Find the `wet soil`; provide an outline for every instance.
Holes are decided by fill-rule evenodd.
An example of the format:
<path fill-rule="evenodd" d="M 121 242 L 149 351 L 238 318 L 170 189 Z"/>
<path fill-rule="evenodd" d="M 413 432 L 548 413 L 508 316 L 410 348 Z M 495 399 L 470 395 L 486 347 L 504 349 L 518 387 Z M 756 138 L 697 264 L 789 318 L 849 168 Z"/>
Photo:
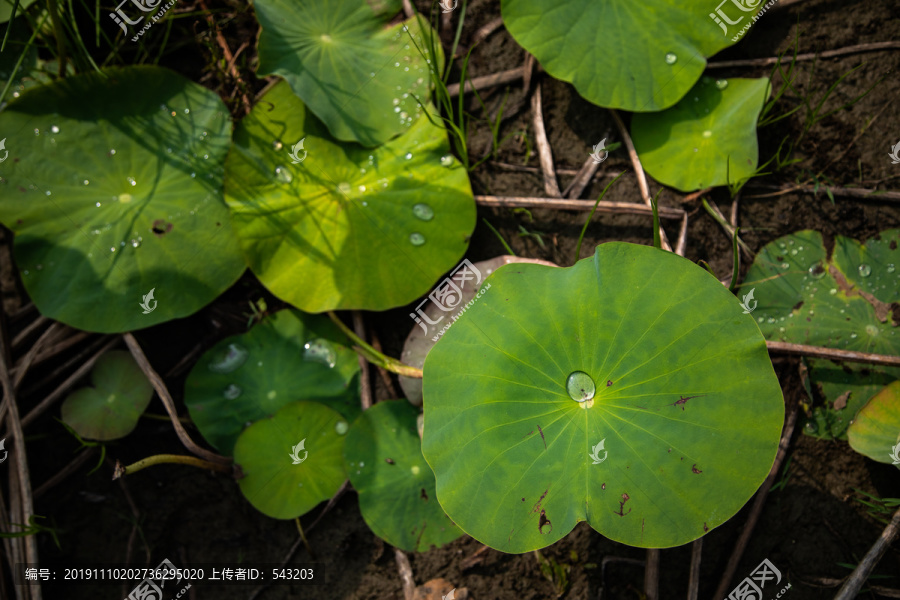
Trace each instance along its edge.
<path fill-rule="evenodd" d="M 36 509 L 57 532 L 59 548 L 49 535 L 40 535 L 40 556 L 47 563 L 77 560 L 154 566 L 166 557 L 179 566 L 200 563 L 279 563 L 298 537 L 293 523 L 269 519 L 252 509 L 229 477 L 183 466 L 153 467 L 113 482 L 109 460 L 88 475 L 98 455 L 36 502 Z M 802 162 L 753 182 L 743 192 L 738 213 L 744 239 L 754 251 L 777 237 L 803 228 L 861 238 L 900 224 L 900 210 L 895 203 L 795 192 L 767 198 L 765 185 L 784 185 L 824 168 L 833 185 L 898 190 L 900 170 L 886 155 L 900 137 L 900 51 L 883 51 L 798 63 L 797 90 L 786 94 L 780 112 L 801 104 L 800 93 L 818 99 L 838 77 L 863 64 L 840 84 L 823 109 L 838 108 L 881 80 L 863 100 L 813 126 L 796 153 Z M 864 554 L 883 528 L 854 497 L 856 488 L 880 497 L 900 497 L 900 478 L 894 468 L 867 460 L 840 441 L 820 441 L 802 435 L 799 426 L 791 441 L 781 486 L 771 494 L 736 572 L 736 582 L 747 575 L 764 559 L 769 559 L 792 585 L 787 598 L 798 600 L 832 597 L 835 585 Z M 404 598 L 392 549 L 373 536 L 360 515 L 355 494 L 351 489 L 308 534 L 315 556 L 316 586 L 278 586 L 267 589 L 260 598 L 383 600 Z M 900 6 L 894 1 L 807 0 L 767 13 L 740 42 L 712 61 L 773 56 L 790 48 L 797 35 L 801 54 L 900 38 Z M 466 536 L 442 548 L 409 556 L 419 585 L 438 576 L 467 589 L 476 600 L 531 600 L 557 597 L 557 586 L 542 575 L 536 556 L 486 551 L 473 558 L 482 544 Z M 644 551 L 609 541 L 583 523 L 561 541 L 541 553 L 569 569 L 562 598 L 641 599 Z M 482 219 L 489 221 L 518 254 L 571 266 L 585 213 L 539 209 L 530 212 L 481 208 L 468 257 L 480 261 L 506 252 Z M 226 294 L 191 318 L 136 333 L 157 372 L 166 373 L 198 345 L 204 350 L 223 337 L 243 330 L 247 302 L 265 294 L 272 308 L 279 304 L 248 274 Z M 545 122 L 557 169 L 578 169 L 597 140 L 622 141 L 608 112 L 583 100 L 569 84 L 542 77 Z M 488 162 L 471 174 L 475 194 L 544 196 L 538 160 L 515 135 L 501 145 L 497 161 L 536 169 L 518 173 Z M 665 189 L 659 199 L 663 206 L 682 206 L 691 213 L 685 257 L 707 262 L 720 278 L 731 276 L 731 240 L 694 200 L 682 203 L 683 195 Z M 77 445 L 48 414 L 30 428 L 29 447 L 33 482 L 38 486 L 70 461 Z M 168 423 L 146 419 L 128 438 L 107 445 L 107 456 L 126 464 L 154 453 L 182 453 L 182 447 Z M 711 597 L 748 512 L 748 507 L 703 538 L 700 598 Z M 598 214 L 588 228 L 581 254 L 590 255 L 597 244 L 615 240 L 646 244 L 653 241 L 649 219 L 639 216 Z M 526 54 L 502 27 L 474 50 L 470 67 L 473 77 L 521 66 Z M 508 91 L 500 137 L 523 131 L 533 141 L 529 102 L 520 82 L 485 93 L 484 100 L 493 112 Z M 685 598 L 691 552 L 688 546 L 661 551 L 660 598 Z M 388 355 L 398 356 L 410 324 L 406 308 L 365 315 Z M 124 598 L 120 586 L 63 586 L 45 585 L 45 599 Z M 760 131 L 760 154 L 764 161 L 773 154 L 784 136 L 799 136 L 804 109 L 783 122 Z M 788 408 L 804 397 L 796 359 L 774 359 Z M 461 43 L 466 48 L 475 30 L 500 15 L 498 2 L 472 1 Z M 624 148 L 612 153 L 582 198 L 595 198 L 616 172 L 631 168 Z M 193 588 L 191 599 L 247 598 L 252 587 Z M 256 37 L 247 13 L 225 27 L 231 48 Z M 628 174 L 607 194 L 606 200 L 641 202 L 634 174 Z M 899 589 L 900 554 L 895 544 L 875 572 L 893 576 L 878 583 Z M 206 50 L 189 46 L 170 66 L 188 74 L 202 67 Z M 478 157 L 490 148 L 490 133 L 482 124 L 472 131 L 470 149 Z M 714 76 L 765 77 L 768 67 L 745 67 L 714 71 Z M 24 383 L 35 403 L 47 393 L 37 372 Z M 166 380 L 180 408 L 184 373 Z M 732 202 L 724 189 L 711 194 L 727 217 Z M 373 377 L 377 399 L 390 397 L 379 378 Z M 677 222 L 663 222 L 672 241 L 677 237 Z M 7 310 L 21 302 L 21 295 L 6 294 Z M 302 547 L 292 561 L 314 562 Z M 324 504 L 301 519 L 308 528 Z M 163 414 L 162 404 L 155 398 L 149 412 Z M 247 78 L 256 89 L 263 87 L 247 70 Z M 22 289 L 5 280 L 4 290 Z M 230 8 L 213 2 L 209 8 Z"/>

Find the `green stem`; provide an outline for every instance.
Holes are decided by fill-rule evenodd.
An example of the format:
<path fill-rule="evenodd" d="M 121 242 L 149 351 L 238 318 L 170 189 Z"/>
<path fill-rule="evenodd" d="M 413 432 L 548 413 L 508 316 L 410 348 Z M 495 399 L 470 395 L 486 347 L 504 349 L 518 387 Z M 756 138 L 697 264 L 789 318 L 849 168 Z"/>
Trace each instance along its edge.
<path fill-rule="evenodd" d="M 58 78 L 63 78 L 65 74 L 67 58 L 65 48 L 65 38 L 62 24 L 59 18 L 59 8 L 56 0 L 48 0 L 48 9 L 53 27 L 57 45 L 57 50 L 58 54 L 57 59 L 59 64 L 58 73 Z"/>
<path fill-rule="evenodd" d="M 315 559 L 315 555 L 312 550 L 310 546 L 306 537 L 300 521 L 299 517 L 295 517 L 295 521 L 299 534 L 304 545 L 311 558 Z"/>
<path fill-rule="evenodd" d="M 184 455 L 160 454 L 147 457 L 123 468 L 117 460 L 113 479 L 117 479 L 122 476 L 132 474 L 145 468 L 156 465 L 167 463 L 188 465 L 231 474 L 233 467 L 230 465 L 216 464 L 196 457 Z"/>
<path fill-rule="evenodd" d="M 604 189 L 598 197 L 581 231 L 577 244 L 574 260 L 577 262 L 580 256 L 580 251 L 584 235 L 589 224 L 600 202 L 610 188 L 618 179 L 624 175 L 626 171 L 623 170 L 620 174 L 613 179 Z"/>
<path fill-rule="evenodd" d="M 740 265 L 738 246 L 738 236 L 739 228 L 735 228 L 733 235 L 733 272 L 729 288 L 730 293 L 735 291 Z"/>
<path fill-rule="evenodd" d="M 422 370 L 405 364 L 398 360 L 387 356 L 378 351 L 356 335 L 356 334 L 341 321 L 333 311 L 329 311 L 328 316 L 342 331 L 346 335 L 355 343 L 354 349 L 368 361 L 384 369 L 403 376 L 420 379 L 424 376 Z"/>
<path fill-rule="evenodd" d="M 504 239 L 497 229 L 494 228 L 486 218 L 482 218 L 482 220 L 485 224 L 496 236 L 509 254 L 513 256 L 516 256 L 515 252 L 511 248 Z"/>

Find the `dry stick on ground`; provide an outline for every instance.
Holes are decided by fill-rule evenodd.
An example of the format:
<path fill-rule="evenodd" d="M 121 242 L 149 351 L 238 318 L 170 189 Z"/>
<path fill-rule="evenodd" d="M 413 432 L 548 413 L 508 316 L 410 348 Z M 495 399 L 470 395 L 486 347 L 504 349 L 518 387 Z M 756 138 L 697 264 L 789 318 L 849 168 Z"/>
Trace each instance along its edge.
<path fill-rule="evenodd" d="M 23 427 L 27 426 L 38 417 L 92 369 L 97 360 L 108 350 L 118 343 L 118 339 L 112 338 L 97 351 L 93 356 L 83 363 L 80 367 L 52 392 L 47 396 L 22 419 L 22 423 Z"/>
<path fill-rule="evenodd" d="M 416 587 L 411 566 L 407 555 L 401 549 L 394 547 L 395 559 L 397 563 L 399 572 L 403 586 L 404 596 L 405 600 L 415 600 L 416 592 Z"/>
<path fill-rule="evenodd" d="M 477 89 L 481 91 L 482 89 L 513 82 L 525 77 L 528 67 L 526 66 L 516 68 L 489 75 L 473 78 L 465 82 L 465 92 L 469 93 Z M 455 97 L 459 95 L 460 87 L 459 83 L 447 85 L 447 90 L 450 97 Z"/>
<path fill-rule="evenodd" d="M 581 195 L 586 187 L 590 184 L 599 168 L 599 163 L 589 156 L 581 168 L 577 173 L 575 177 L 569 184 L 562 193 L 562 196 L 571 199 L 578 199 Z"/>
<path fill-rule="evenodd" d="M 851 351 L 822 347 L 771 341 L 766 341 L 768 352 L 828 359 L 838 361 L 856 362 L 889 366 L 900 366 L 900 356 L 886 355 Z"/>
<path fill-rule="evenodd" d="M 356 355 L 360 366 L 361 396 L 361 402 L 362 410 L 366 410 L 372 406 L 373 401 L 371 383 L 369 377 L 369 361 L 360 354 Z M 361 312 L 355 309 L 352 313 L 355 333 L 362 341 L 366 341 L 366 337 L 365 326 Z"/>
<path fill-rule="evenodd" d="M 35 500 L 51 489 L 77 470 L 82 465 L 97 451 L 96 447 L 90 447 L 80 453 L 64 467 L 49 479 L 38 487 L 34 492 L 33 496 Z"/>
<path fill-rule="evenodd" d="M 414 9 L 413 8 L 410 0 L 402 0 L 402 7 L 405 15 L 407 19 L 413 17 L 414 13 Z"/>
<path fill-rule="evenodd" d="M 736 229 L 738 225 L 737 222 L 737 216 L 738 212 L 739 202 L 741 191 L 738 191 L 734 198 L 732 202 L 730 217 L 729 221 L 732 228 Z"/>
<path fill-rule="evenodd" d="M 12 347 L 15 351 L 23 342 L 27 338 L 46 323 L 50 320 L 42 315 L 39 315 L 34 321 L 23 329 L 12 341 Z"/>
<path fill-rule="evenodd" d="M 845 579 L 839 579 L 819 577 L 800 577 L 801 582 L 808 585 L 821 588 L 824 587 L 834 588 L 844 583 Z M 900 598 L 900 590 L 896 589 L 879 586 L 869 583 L 866 587 L 877 595 L 892 598 Z"/>
<path fill-rule="evenodd" d="M 2 540 L 10 572 L 15 572 L 15 564 L 22 562 L 18 557 L 18 546 L 21 542 L 21 538 L 4 538 Z M 4 495 L 0 494 L 0 531 L 10 531 L 11 529 L 8 517 L 8 513 L 3 496 Z M 0 567 L 0 598 L 8 598 L 8 594 L 4 596 L 3 592 L 6 588 L 6 581 L 4 577 L 5 571 Z M 16 596 L 19 597 L 18 591 Z"/>
<path fill-rule="evenodd" d="M 132 355 L 156 391 L 163 403 L 179 438 L 184 446 L 196 455 L 212 462 L 222 464 L 231 464 L 233 459 L 219 455 L 197 445 L 190 437 L 180 422 L 173 400 L 161 378 L 152 367 L 139 345 L 137 341 L 131 333 L 125 333 L 123 337 Z"/>
<path fill-rule="evenodd" d="M 894 514 L 892 519 L 879 538 L 869 550 L 863 559 L 849 576 L 833 600 L 851 600 L 855 598 L 873 570 L 884 554 L 900 533 L 900 508 Z"/>
<path fill-rule="evenodd" d="M 543 174 L 544 188 L 546 195 L 552 198 L 561 198 L 559 187 L 554 168 L 551 148 L 545 131 L 542 113 L 542 103 L 541 84 L 538 80 L 533 93 L 531 103 L 535 143 L 537 149 Z"/>
<path fill-rule="evenodd" d="M 900 201 L 900 192 L 886 191 L 858 188 L 827 187 L 827 189 L 835 196 L 839 196 L 880 201 Z M 774 197 L 798 191 L 813 193 L 817 195 L 825 194 L 825 187 L 820 185 L 817 191 L 814 186 L 806 185 L 797 185 L 786 187 L 775 185 L 752 182 L 747 184 L 750 187 L 776 190 L 774 193 L 748 196 L 748 198 L 759 198 Z"/>
<path fill-rule="evenodd" d="M 395 388 L 388 372 L 380 366 L 376 365 L 377 370 L 389 394 L 389 398 L 400 398 Z M 374 330 L 370 333 L 372 338 L 371 345 L 376 351 L 383 354 L 383 349 L 377 336 Z"/>
<path fill-rule="evenodd" d="M 691 562 L 689 576 L 689 585 L 688 589 L 687 600 L 697 600 L 699 591 L 701 557 L 702 553 L 703 537 L 696 539 L 692 544 Z"/>
<path fill-rule="evenodd" d="M 85 347 L 77 354 L 73 356 L 67 361 L 60 365 L 49 374 L 43 374 L 40 380 L 24 390 L 21 395 L 24 397 L 28 397 L 34 394 L 40 388 L 51 383 L 64 373 L 70 370 L 73 366 L 82 364 L 86 358 L 94 353 L 104 344 L 113 339 L 111 336 L 101 336 Z M 39 363 L 40 358 L 36 359 Z"/>
<path fill-rule="evenodd" d="M 540 208 L 567 210 L 582 210 L 591 211 L 597 205 L 597 212 L 648 215 L 652 215 L 652 208 L 636 203 L 603 201 L 578 200 L 517 197 L 506 197 L 475 195 L 477 205 L 495 207 L 511 207 Z M 682 219 L 686 213 L 681 208 L 659 207 L 659 218 Z"/>
<path fill-rule="evenodd" d="M 58 331 L 66 327 L 57 322 L 53 322 L 44 332 L 19 362 L 19 366 L 15 371 L 12 382 L 13 389 L 17 390 L 37 354 L 46 341 Z M 0 422 L 1 424 L 4 416 L 3 410 L 0 410 Z"/>
<path fill-rule="evenodd" d="M 132 513 L 133 519 L 131 531 L 127 542 L 125 556 L 125 565 L 130 566 L 131 562 L 133 545 L 138 532 L 138 525 L 140 518 L 140 512 L 130 493 L 124 479 L 119 478 L 118 482 L 121 490 Z M 146 563 L 149 564 L 151 557 L 149 548 L 145 543 L 144 547 L 146 555 Z M 109 457 L 106 457 L 104 462 L 115 470 L 115 466 Z M 127 584 L 123 583 L 122 588 L 122 593 L 123 597 L 128 593 L 127 588 Z"/>
<path fill-rule="evenodd" d="M 704 200 L 715 214 L 714 220 L 722 227 L 730 239 L 733 239 L 735 230 L 733 226 L 729 225 L 728 221 L 721 212 L 717 205 L 711 200 Z M 748 246 L 738 237 L 738 244 L 740 249 L 748 260 L 753 260 L 753 255 Z"/>
<path fill-rule="evenodd" d="M 760 516 L 769 491 L 777 477 L 789 446 L 796 422 L 798 413 L 798 406 L 795 402 L 789 413 L 778 448 L 774 463 L 765 481 L 758 491 L 748 518 L 730 557 L 713 598 L 721 598 L 725 596 L 733 578 L 738 564 L 742 556 L 751 535 Z"/>
<path fill-rule="evenodd" d="M 6 315 L 0 315 L 0 382 L 4 395 L 4 405 L 8 414 L 8 430 L 12 433 L 14 446 L 10 451 L 14 451 L 15 473 L 18 486 L 17 490 L 21 505 L 19 518 L 23 528 L 30 525 L 34 514 L 33 505 L 33 497 L 27 461 L 23 428 L 9 371 L 7 361 L 12 359 L 11 349 L 6 345 Z M 24 535 L 24 562 L 38 564 L 38 555 L 35 534 Z M 25 593 L 33 600 L 41 600 L 42 596 L 40 586 L 29 586 Z M 13 485 L 9 493 L 13 493 Z"/>
<path fill-rule="evenodd" d="M 686 249 L 686 239 L 688 228 L 688 216 L 686 212 L 682 218 L 682 220 L 678 238 L 676 243 L 675 252 L 678 255 L 683 257 Z"/>
<path fill-rule="evenodd" d="M 889 41 L 857 45 L 816 53 L 797 54 L 796 59 L 791 56 L 791 61 L 806 61 L 816 59 L 824 59 L 867 52 L 890 50 L 900 49 L 900 42 Z M 707 69 L 739 67 L 761 67 L 773 65 L 778 62 L 779 57 L 769 57 L 767 58 L 711 62 L 707 64 Z"/>
<path fill-rule="evenodd" d="M 656 548 L 649 548 L 646 552 L 646 563 L 644 583 L 644 589 L 646 600 L 659 600 L 659 594 L 658 590 L 659 576 L 660 550 Z"/>
<path fill-rule="evenodd" d="M 540 173 L 540 168 L 512 164 L 491 160 L 489 164 L 500 169 L 509 171 L 533 173 Z M 610 172 L 599 172 L 594 175 L 593 179 L 614 178 L 620 175 L 623 171 L 612 171 Z M 577 176 L 580 172 L 580 170 L 561 168 L 556 168 L 557 175 L 566 175 Z"/>
<path fill-rule="evenodd" d="M 70 336 L 55 343 L 53 340 L 48 341 L 51 345 L 43 351 L 38 354 L 35 358 L 32 366 L 35 367 L 63 352 L 73 346 L 78 344 L 92 335 L 91 333 L 82 331 Z M 11 370 L 11 373 L 17 373 L 18 366 Z"/>
<path fill-rule="evenodd" d="M 480 27 L 473 35 L 469 48 L 464 51 L 462 49 L 458 49 L 454 59 L 460 58 L 468 54 L 469 50 L 473 48 L 479 43 L 484 40 L 497 30 L 503 26 L 502 16 L 497 18 Z"/>
<path fill-rule="evenodd" d="M 221 31 L 216 25 L 215 21 L 206 4 L 205 0 L 199 0 L 199 4 L 202 10 L 206 15 L 206 20 L 211 30 L 215 31 L 216 39 L 218 44 L 222 50 L 227 63 L 229 73 L 235 81 L 235 85 L 241 89 L 241 95 L 246 112 L 249 113 L 252 107 L 249 99 L 244 90 L 245 85 L 238 71 L 234 65 L 235 56 L 233 56 Z"/>
<path fill-rule="evenodd" d="M 616 110 L 609 109 L 612 116 L 619 130 L 627 149 L 630 158 L 636 173 L 642 198 L 646 206 L 651 207 L 651 200 L 648 185 L 645 174 L 629 133 L 623 122 L 619 116 Z M 668 251 L 672 250 L 661 224 L 659 230 L 662 248 Z M 660 217 L 663 213 L 660 209 Z"/>

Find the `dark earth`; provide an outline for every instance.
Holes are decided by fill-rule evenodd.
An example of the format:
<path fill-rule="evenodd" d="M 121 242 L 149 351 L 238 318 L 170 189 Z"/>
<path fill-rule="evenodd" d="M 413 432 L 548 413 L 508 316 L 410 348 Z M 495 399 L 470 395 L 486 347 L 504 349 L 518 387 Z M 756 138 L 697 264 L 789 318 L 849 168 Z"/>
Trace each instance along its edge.
<path fill-rule="evenodd" d="M 145 419 L 129 437 L 106 445 L 107 460 L 91 473 L 100 453 L 36 500 L 35 510 L 56 533 L 59 547 L 47 532 L 38 536 L 41 563 L 83 561 L 155 566 L 165 558 L 182 567 L 200 563 L 280 563 L 298 538 L 295 524 L 262 516 L 245 500 L 230 477 L 180 465 L 154 466 L 115 482 L 111 479 L 114 460 L 127 464 L 155 453 L 186 453 L 168 421 Z M 823 108 L 827 111 L 846 104 L 877 83 L 867 97 L 813 126 L 796 151 L 797 164 L 755 180 L 743 190 L 738 214 L 743 238 L 754 251 L 778 237 L 804 228 L 822 231 L 828 241 L 838 234 L 863 239 L 900 224 L 897 200 L 835 196 L 834 203 L 822 192 L 798 191 L 772 196 L 773 186 L 788 186 L 823 168 L 833 186 L 899 190 L 900 170 L 886 155 L 900 137 L 900 51 L 893 49 L 798 62 L 797 91 L 817 101 L 836 79 L 861 64 L 836 89 Z M 895 467 L 873 462 L 852 451 L 845 441 L 820 441 L 802 434 L 802 414 L 788 449 L 778 488 L 770 494 L 729 589 L 766 558 L 781 571 L 788 600 L 830 598 L 885 528 L 859 501 L 858 489 L 879 497 L 900 497 L 900 477 Z M 315 564 L 315 586 L 275 586 L 262 591 L 261 599 L 403 599 L 402 585 L 392 549 L 373 535 L 360 515 L 355 492 L 349 490 L 313 529 L 325 503 L 302 518 L 315 559 L 301 545 L 290 562 Z M 900 5 L 894 0 L 782 0 L 783 6 L 768 11 L 743 40 L 710 61 L 773 57 L 791 48 L 797 35 L 800 54 L 900 39 Z M 557 585 L 543 575 L 535 554 L 511 555 L 483 548 L 478 541 L 464 536 L 445 547 L 409 556 L 417 585 L 442 577 L 477 600 L 531 600 L 557 597 Z M 223 337 L 245 331 L 249 302 L 265 296 L 270 310 L 282 306 L 247 273 L 230 291 L 190 318 L 135 333 L 184 415 L 181 397 L 185 376 L 197 355 Z M 644 550 L 616 544 L 581 522 L 571 534 L 541 554 L 569 570 L 561 598 L 643 599 Z M 467 257 L 476 262 L 507 252 L 482 219 L 496 227 L 517 254 L 570 266 L 586 213 L 546 209 L 525 212 L 481 207 Z M 586 102 L 570 85 L 542 77 L 545 124 L 557 169 L 579 169 L 596 141 L 622 142 L 610 112 Z M 229 97 L 233 83 L 217 69 L 205 70 L 221 53 L 197 2 L 179 0 L 172 13 L 188 15 L 177 20 L 172 36 L 181 44 L 161 62 Z M 544 197 L 537 155 L 527 156 L 521 136 L 512 135 L 500 146 L 498 162 L 531 167 L 530 172 L 508 170 L 489 160 L 471 175 L 475 194 Z M 686 258 L 706 261 L 720 278 L 731 276 L 731 240 L 696 201 L 668 189 L 660 195 L 661 206 L 683 207 L 690 212 Z M 78 446 L 56 421 L 58 406 L 28 427 L 29 464 L 35 489 L 70 462 Z M 231 49 L 250 43 L 236 63 L 254 93 L 266 84 L 254 76 L 257 26 L 245 2 L 209 2 Z M 704 537 L 699 598 L 711 599 L 749 510 L 749 503 L 734 518 Z M 596 214 L 580 251 L 587 257 L 597 244 L 615 240 L 652 244 L 651 220 L 643 216 Z M 476 46 L 470 65 L 472 77 L 520 67 L 527 55 L 502 27 Z M 500 137 L 523 131 L 534 149 L 529 99 L 520 81 L 486 91 L 482 98 L 493 112 L 509 90 Z M 581 198 L 594 199 L 617 172 L 629 171 L 604 199 L 640 203 L 642 199 L 624 147 L 613 151 Z M 398 357 L 411 324 L 406 307 L 365 315 L 366 324 L 390 356 Z M 50 377 L 51 371 L 98 339 L 94 335 L 28 375 L 18 402 L 26 412 L 69 375 Z M 687 592 L 691 547 L 661 550 L 660 599 L 683 598 Z M 44 585 L 44 597 L 50 600 L 120 600 L 131 587 Z M 788 119 L 759 131 L 761 163 L 772 156 L 784 136 L 798 137 L 806 111 L 803 107 Z M 10 234 L 4 230 L 2 281 L 4 309 L 8 315 L 28 303 L 9 256 Z M 798 373 L 799 359 L 772 357 L 789 412 L 805 395 Z M 467 49 L 476 29 L 500 16 L 499 2 L 475 0 L 469 4 L 460 46 Z M 900 591 L 900 552 L 895 544 L 880 561 L 873 584 Z M 189 591 L 188 599 L 247 599 L 253 586 L 196 586 Z M 478 158 L 490 149 L 490 132 L 482 122 L 470 134 L 470 152 Z M 715 77 L 766 77 L 771 67 L 709 69 Z M 722 187 L 709 194 L 728 216 L 732 200 Z M 801 97 L 789 90 L 776 111 L 781 114 L 801 104 Z M 377 401 L 392 395 L 374 369 L 371 374 Z M 10 323 L 12 337 L 24 329 L 37 315 L 33 311 Z M 677 238 L 677 221 L 663 221 L 672 242 Z M 148 412 L 164 415 L 162 403 L 155 396 Z M 26 352 L 34 336 L 16 350 L 16 358 Z M 480 116 L 480 106 L 469 97 L 469 110 Z M 520 225 L 542 237 L 520 236 Z M 0 593 L 13 598 L 9 580 Z M 861 598 L 885 597 L 864 589 Z M 429 4 L 419 1 L 417 9 L 428 14 Z M 560 175 L 560 186 L 567 185 L 572 175 Z M 770 583 L 766 599 L 779 592 Z M 189 361 L 170 373 L 190 353 Z"/>

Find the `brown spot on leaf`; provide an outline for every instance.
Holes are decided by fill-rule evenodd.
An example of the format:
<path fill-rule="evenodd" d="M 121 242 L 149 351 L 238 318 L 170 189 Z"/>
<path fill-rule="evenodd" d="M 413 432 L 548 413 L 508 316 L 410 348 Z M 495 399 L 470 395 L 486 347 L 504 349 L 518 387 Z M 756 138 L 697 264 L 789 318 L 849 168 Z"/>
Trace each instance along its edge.
<path fill-rule="evenodd" d="M 792 307 L 792 311 L 796 311 L 800 309 L 803 306 L 804 302 L 802 299 L 801 301 L 800 301 Z"/>
<path fill-rule="evenodd" d="M 552 531 L 552 524 L 550 520 L 546 516 L 545 510 L 542 509 L 540 512 L 539 529 L 540 534 L 546 534 Z"/>
<path fill-rule="evenodd" d="M 706 522 L 704 522 L 703 527 L 704 532 L 708 532 L 709 530 L 709 529 Z"/>
<path fill-rule="evenodd" d="M 161 237 L 173 229 L 173 224 L 165 221 L 161 219 L 156 219 L 153 223 L 151 231 L 159 237 Z"/>
<path fill-rule="evenodd" d="M 394 465 L 395 463 L 395 461 L 394 460 L 390 458 L 386 458 L 385 461 L 387 464 Z"/>
<path fill-rule="evenodd" d="M 847 402 L 852 392 L 848 390 L 839 396 L 834 400 L 833 405 L 834 410 L 841 410 L 845 408 L 847 404 Z"/>
<path fill-rule="evenodd" d="M 606 489 L 606 484 L 604 483 L 601 484 L 601 489 L 604 490 Z"/>
<path fill-rule="evenodd" d="M 428 500 L 428 496 L 425 489 L 423 488 L 421 488 L 420 496 L 423 500 L 427 501 Z"/>
<path fill-rule="evenodd" d="M 548 492 L 548 489 L 545 489 L 544 493 L 542 495 L 539 499 L 535 504 L 531 512 L 535 513 L 541 510 L 541 504 L 543 500 L 546 496 Z"/>
<path fill-rule="evenodd" d="M 896 240 L 892 240 L 889 245 L 889 247 L 891 250 L 895 250 L 897 247 L 897 242 Z"/>
<path fill-rule="evenodd" d="M 892 314 L 890 305 L 877 299 L 870 293 L 857 289 L 855 285 L 851 285 L 840 271 L 838 271 L 833 265 L 829 267 L 829 272 L 837 283 L 840 289 L 844 292 L 847 297 L 860 296 L 868 302 L 874 308 L 876 317 L 879 321 L 883 323 L 887 322 L 887 317 Z M 892 326 L 898 326 L 900 323 L 896 322 L 892 322 Z"/>
<path fill-rule="evenodd" d="M 607 385 L 608 388 L 609 386 L 613 385 L 613 384 L 612 380 L 608 380 L 606 385 Z"/>
<path fill-rule="evenodd" d="M 696 463 L 692 465 L 692 472 L 695 474 L 701 474 L 702 472 L 702 470 L 698 469 Z"/>
<path fill-rule="evenodd" d="M 624 505 L 631 499 L 627 493 L 622 493 L 622 500 L 619 502 L 620 506 L 620 511 L 613 513 L 623 517 L 631 512 L 630 507 L 628 512 L 624 512 Z"/>

